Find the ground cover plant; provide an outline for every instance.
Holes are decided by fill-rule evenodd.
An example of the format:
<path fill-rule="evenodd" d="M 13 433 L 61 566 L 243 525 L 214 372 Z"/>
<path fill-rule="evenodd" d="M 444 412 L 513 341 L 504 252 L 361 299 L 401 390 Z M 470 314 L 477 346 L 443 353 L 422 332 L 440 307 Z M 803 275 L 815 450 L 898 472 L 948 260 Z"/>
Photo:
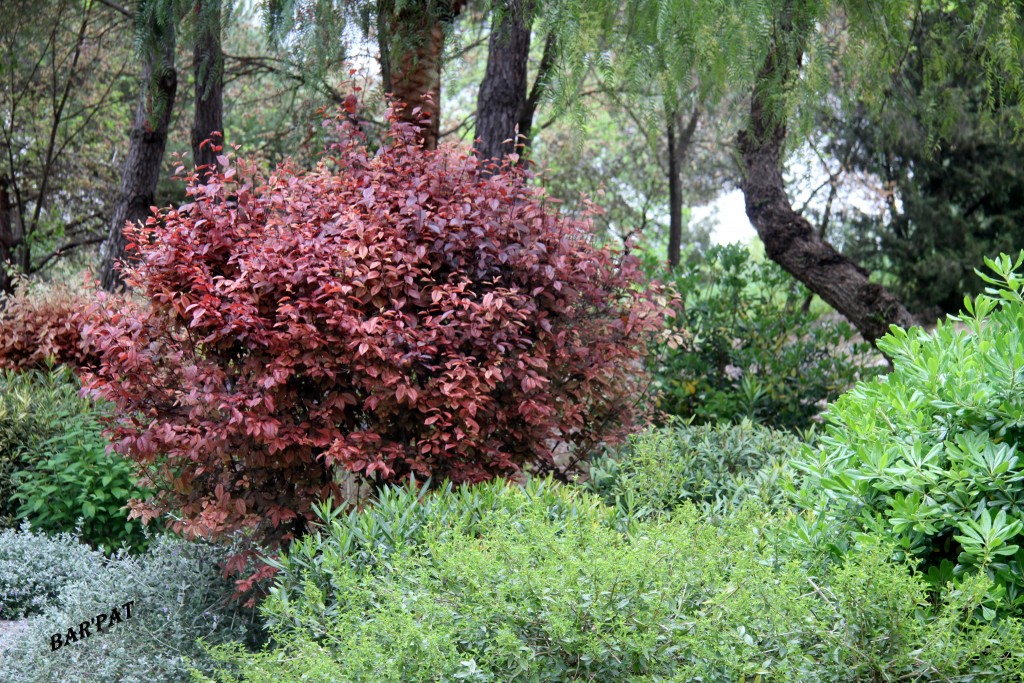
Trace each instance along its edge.
<path fill-rule="evenodd" d="M 651 290 L 640 289 L 636 258 L 593 245 L 586 222 L 562 217 L 517 169 L 494 175 L 463 149 L 422 150 L 415 142 L 415 127 L 392 117 L 391 135 L 374 155 L 342 115 L 341 142 L 315 170 L 303 173 L 285 164 L 264 179 L 243 163 L 220 157 L 226 170 L 205 185 L 192 184 L 190 205 L 164 211 L 132 235 L 139 261 L 126 276 L 147 305 L 95 306 L 84 334 L 103 359 L 87 385 L 94 394 L 116 404 L 113 447 L 141 465 L 156 497 L 132 509 L 145 520 L 171 509 L 179 516 L 174 528 L 196 535 L 255 525 L 271 538 L 300 533 L 314 501 L 339 494 L 333 468 L 342 467 L 377 484 L 413 475 L 465 482 L 518 473 L 524 466 L 551 467 L 553 444 L 566 441 L 584 450 L 599 441 L 619 438 L 632 427 L 641 382 L 633 366 L 662 320 Z"/>
<path fill-rule="evenodd" d="M 989 287 L 975 299 L 965 299 L 965 312 L 939 324 L 933 332 L 895 329 L 878 344 L 894 360 L 891 374 L 857 386 L 829 408 L 827 428 L 816 448 L 805 448 L 794 463 L 805 475 L 795 501 L 806 513 L 798 534 L 808 542 L 829 548 L 839 555 L 855 554 L 866 533 L 891 539 L 903 554 L 918 562 L 936 588 L 978 573 L 993 581 L 983 616 L 992 619 L 1001 611 L 1018 614 L 1024 606 L 1024 519 L 1024 482 L 1019 451 L 1024 433 L 1024 394 L 1021 389 L 1024 370 L 1024 280 L 1019 271 L 1024 253 L 1014 260 L 1005 255 L 985 262 L 990 272 L 980 274 Z"/>
<path fill-rule="evenodd" d="M 395 492 L 388 511 L 366 511 L 384 544 L 365 544 L 366 517 L 325 514 L 323 527 L 281 558 L 277 584 L 262 609 L 272 625 L 271 646 L 255 654 L 236 644 L 211 648 L 220 671 L 194 679 L 202 682 L 311 681 L 634 681 L 723 681 L 978 680 L 1013 680 L 1023 670 L 1021 623 L 1007 618 L 997 627 L 973 621 L 970 614 L 984 598 L 989 582 L 980 576 L 943 595 L 936 606 L 927 602 L 927 584 L 882 546 L 854 557 L 844 567 L 810 566 L 785 552 L 785 540 L 769 531 L 779 522 L 754 506 L 747 506 L 715 526 L 691 504 L 649 521 L 621 520 L 621 512 L 585 492 L 554 483 L 533 481 L 524 488 L 495 482 L 438 494 L 449 499 L 420 509 L 420 491 Z M 408 517 L 426 516 L 415 534 L 403 533 Z"/>

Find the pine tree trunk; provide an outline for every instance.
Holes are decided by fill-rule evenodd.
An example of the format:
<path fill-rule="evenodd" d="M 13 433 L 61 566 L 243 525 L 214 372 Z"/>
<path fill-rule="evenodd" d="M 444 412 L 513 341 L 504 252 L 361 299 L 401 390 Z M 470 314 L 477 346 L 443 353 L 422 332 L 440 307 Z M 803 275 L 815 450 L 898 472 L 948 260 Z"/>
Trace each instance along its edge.
<path fill-rule="evenodd" d="M 130 136 L 129 150 L 123 166 L 120 193 L 115 205 L 99 271 L 99 278 L 103 288 L 110 291 L 122 288 L 124 283 L 114 264 L 125 257 L 125 241 L 123 229 L 126 223 L 142 223 L 150 214 L 150 208 L 155 202 L 155 191 L 160 177 L 172 111 L 177 88 L 177 75 L 174 65 L 175 38 L 173 26 L 169 26 L 160 46 L 145 56 L 142 63 L 141 90 Z"/>
<path fill-rule="evenodd" d="M 906 328 L 917 323 L 896 297 L 880 285 L 869 281 L 868 272 L 843 255 L 818 235 L 808 220 L 794 210 L 786 193 L 782 173 L 782 156 L 787 131 L 784 123 L 771 115 L 768 104 L 768 95 L 772 86 L 776 89 L 798 70 L 802 55 L 798 49 L 787 63 L 784 51 L 775 46 L 769 53 L 759 75 L 752 94 L 749 128 L 740 134 L 739 143 L 745 174 L 742 186 L 747 214 L 765 246 L 766 254 L 849 320 L 867 341 L 874 343 L 893 324 Z"/>
<path fill-rule="evenodd" d="M 194 101 L 194 119 L 191 134 L 191 142 L 194 164 L 198 167 L 209 167 L 200 170 L 200 178 L 204 183 L 210 171 L 216 168 L 218 152 L 210 144 L 202 145 L 206 140 L 214 138 L 214 133 L 223 135 L 223 56 L 221 42 L 221 0 L 195 0 L 196 33 L 193 54 L 194 82 L 195 86 Z M 216 144 L 221 144 L 221 139 L 216 139 Z"/>
<path fill-rule="evenodd" d="M 530 48 L 533 0 L 495 0 L 492 6 L 493 22 L 489 42 L 489 52 L 485 75 L 478 93 L 475 136 L 477 153 L 483 160 L 499 160 L 516 150 L 516 128 L 527 104 L 527 67 Z"/>

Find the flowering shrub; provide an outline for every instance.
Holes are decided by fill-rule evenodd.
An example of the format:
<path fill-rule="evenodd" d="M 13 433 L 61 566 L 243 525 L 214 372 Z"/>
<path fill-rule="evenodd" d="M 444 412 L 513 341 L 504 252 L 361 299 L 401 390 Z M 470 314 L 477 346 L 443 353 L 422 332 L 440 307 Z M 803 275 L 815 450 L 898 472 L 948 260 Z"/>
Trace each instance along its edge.
<path fill-rule="evenodd" d="M 584 448 L 623 435 L 633 424 L 639 360 L 663 313 L 639 282 L 637 259 L 593 246 L 587 223 L 560 217 L 518 169 L 487 175 L 467 149 L 424 151 L 413 143 L 414 127 L 394 121 L 384 145 L 374 155 L 341 117 L 342 143 L 312 171 L 300 172 L 286 164 L 262 179 L 251 165 L 220 157 L 224 171 L 203 187 L 192 182 L 190 205 L 158 212 L 144 228 L 129 233 L 139 259 L 125 274 L 149 306 L 94 306 L 85 334 L 103 358 L 89 385 L 94 393 L 117 404 L 120 418 L 111 430 L 116 449 L 140 463 L 160 490 L 152 501 L 135 503 L 134 513 L 148 519 L 167 509 L 181 512 L 176 527 L 192 534 L 261 525 L 275 540 L 300 530 L 314 500 L 337 494 L 336 465 L 382 484 L 412 475 L 473 482 L 516 473 L 529 464 L 549 466 L 558 441 Z"/>
<path fill-rule="evenodd" d="M 0 369 L 46 369 L 50 360 L 78 369 L 96 360 L 81 343 L 82 318 L 78 315 L 92 300 L 89 294 L 62 284 L 51 284 L 44 286 L 24 285 L 7 298 L 0 298 Z"/>

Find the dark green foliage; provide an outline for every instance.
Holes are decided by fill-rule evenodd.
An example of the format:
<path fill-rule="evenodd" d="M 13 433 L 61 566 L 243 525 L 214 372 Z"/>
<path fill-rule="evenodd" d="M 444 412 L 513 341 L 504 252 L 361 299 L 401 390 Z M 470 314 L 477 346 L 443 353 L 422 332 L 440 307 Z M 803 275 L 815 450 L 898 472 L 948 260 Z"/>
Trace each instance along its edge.
<path fill-rule="evenodd" d="M 808 291 L 774 262 L 755 260 L 745 246 L 712 247 L 702 259 L 681 266 L 672 280 L 683 301 L 671 327 L 692 338 L 681 345 L 664 343 L 649 359 L 659 409 L 699 423 L 748 419 L 777 428 L 803 429 L 809 426 L 826 401 L 834 399 L 860 377 L 876 371 L 861 361 L 868 347 L 850 344 L 854 332 L 847 323 L 821 319 L 818 314 L 803 310 Z"/>
<path fill-rule="evenodd" d="M 785 559 L 784 546 L 767 531 L 779 522 L 748 506 L 719 526 L 707 523 L 692 505 L 652 521 L 634 523 L 628 534 L 607 523 L 615 511 L 576 489 L 535 483 L 525 489 L 491 482 L 468 493 L 441 494 L 451 500 L 414 513 L 416 492 L 394 493 L 403 502 L 386 514 L 366 512 L 381 524 L 403 527 L 408 516 L 426 515 L 421 530 L 390 550 L 370 553 L 371 562 L 360 560 L 351 539 L 365 517 L 332 518 L 319 535 L 304 542 L 300 564 L 289 560 L 263 610 L 275 623 L 273 646 L 254 656 L 239 646 L 213 648 L 222 668 L 214 679 L 198 676 L 197 681 L 405 683 L 435 681 L 551 682 L 586 681 L 752 681 L 951 680 L 1009 681 L 1021 672 L 1021 623 L 1009 618 L 996 627 L 970 622 L 969 614 L 988 587 L 981 576 L 945 596 L 937 609 L 926 604 L 926 584 L 903 566 L 889 562 L 881 549 L 854 558 L 844 568 L 807 574 L 801 563 Z M 471 495 L 487 500 L 488 513 L 469 524 L 457 512 Z"/>
<path fill-rule="evenodd" d="M 868 534 L 890 538 L 904 555 L 919 561 L 934 587 L 978 573 L 995 581 L 983 614 L 991 619 L 1001 607 L 1017 615 L 1024 609 L 1024 529 L 1024 480 L 1019 449 L 1024 437 L 1024 279 L 1017 271 L 1024 259 L 1024 252 L 1014 264 L 1007 256 L 985 261 L 996 276 L 981 275 L 992 287 L 973 301 L 965 300 L 967 313 L 940 324 L 931 335 L 918 328 L 905 331 L 895 328 L 878 346 L 893 358 L 894 371 L 886 377 L 859 384 L 830 407 L 827 432 L 816 449 L 807 448 L 793 465 L 807 474 L 795 502 L 810 513 L 797 524 L 798 537 L 814 544 L 823 544 L 842 555 L 856 550 Z"/>
<path fill-rule="evenodd" d="M 53 603 L 65 585 L 79 578 L 97 571 L 103 564 L 103 556 L 82 543 L 72 534 L 47 535 L 33 532 L 26 523 L 20 530 L 8 529 L 0 531 L 0 620 L 12 620 L 39 613 L 47 606 Z"/>
<path fill-rule="evenodd" d="M 125 544 L 140 550 L 145 544 L 141 522 L 128 519 L 125 506 L 129 499 L 146 496 L 138 486 L 132 465 L 117 453 L 109 453 L 100 420 L 109 407 L 79 396 L 79 384 L 68 368 L 55 368 L 49 371 L 7 372 L 0 374 L 0 467 L 0 490 L 7 494 L 2 500 L 7 517 L 30 521 L 35 528 L 47 532 L 69 532 L 77 528 L 82 540 L 108 553 Z"/>
<path fill-rule="evenodd" d="M 13 475 L 37 459 L 44 442 L 62 433 L 68 423 L 89 416 L 94 409 L 93 403 L 78 396 L 79 386 L 71 371 L 65 367 L 57 367 L 50 370 L 34 370 L 23 372 L 0 370 L 0 527 L 13 527 L 18 505 L 13 497 L 15 490 Z"/>
<path fill-rule="evenodd" d="M 608 504 L 618 506 L 632 518 L 649 516 L 669 512 L 689 501 L 703 508 L 706 514 L 720 515 L 734 510 L 751 497 L 775 509 L 785 500 L 783 484 L 789 476 L 788 461 L 798 451 L 801 442 L 790 433 L 774 431 L 745 421 L 737 424 L 691 426 L 678 421 L 665 428 L 652 428 L 631 438 L 630 443 L 618 453 L 592 461 L 586 488 L 600 495 Z"/>
<path fill-rule="evenodd" d="M 210 643 L 248 639 L 253 630 L 253 615 L 232 601 L 233 582 L 224 578 L 219 565 L 232 549 L 199 542 L 187 542 L 167 536 L 156 537 L 146 552 L 136 557 L 123 552 L 105 560 L 78 563 L 76 578 L 61 587 L 58 598 L 29 620 L 26 630 L 7 643 L 0 680 L 24 683 L 180 683 L 189 680 L 189 669 L 210 670 L 211 663 L 196 641 L 201 638 Z M 95 614 L 104 613 L 133 599 L 132 617 L 98 635 L 93 628 L 89 636 L 51 653 L 49 645 L 51 633 L 63 632 Z M 85 545 L 73 545 L 66 536 L 54 543 L 46 559 L 33 551 L 28 541 L 39 542 L 39 536 L 21 540 L 16 547 L 26 559 L 33 558 L 41 572 L 63 572 L 63 563 L 76 553 L 89 552 Z"/>

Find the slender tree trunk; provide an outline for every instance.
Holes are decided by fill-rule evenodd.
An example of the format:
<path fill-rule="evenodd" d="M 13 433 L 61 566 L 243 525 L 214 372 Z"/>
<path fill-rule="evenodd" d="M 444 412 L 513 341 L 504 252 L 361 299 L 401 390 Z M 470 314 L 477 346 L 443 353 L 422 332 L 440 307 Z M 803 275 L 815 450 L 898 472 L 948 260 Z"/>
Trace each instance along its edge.
<path fill-rule="evenodd" d="M 440 103 L 441 73 L 446 24 L 450 24 L 461 11 L 463 0 L 443 0 L 433 3 L 422 0 L 418 2 L 406 1 L 397 10 L 394 0 L 381 0 L 378 4 L 378 38 L 384 90 L 406 106 L 399 114 L 400 119 L 420 126 L 423 148 L 436 149 L 440 135 Z"/>
<path fill-rule="evenodd" d="M 478 156 L 485 160 L 499 160 L 516 151 L 516 129 L 525 110 L 528 95 L 527 69 L 530 46 L 533 5 L 532 0 L 494 0 L 492 7 L 493 18 L 486 71 L 478 93 L 475 136 Z"/>
<path fill-rule="evenodd" d="M 695 108 L 690 120 L 682 130 L 677 133 L 680 122 L 676 114 L 671 114 L 668 118 L 667 132 L 668 144 L 668 159 L 670 226 L 668 252 L 668 266 L 671 271 L 678 266 L 680 259 L 683 224 L 683 212 L 681 166 L 691 144 L 700 115 L 699 109 Z"/>
<path fill-rule="evenodd" d="M 525 154 L 529 149 L 532 138 L 534 117 L 550 75 L 554 68 L 557 55 L 557 40 L 555 31 L 550 31 L 546 38 L 541 60 L 535 80 L 521 112 L 518 124 L 520 138 L 524 147 L 520 160 L 521 165 L 525 160 Z"/>
<path fill-rule="evenodd" d="M 869 281 L 868 272 L 844 256 L 817 234 L 808 220 L 794 210 L 786 193 L 782 173 L 782 157 L 787 127 L 769 108 L 769 93 L 787 83 L 799 68 L 802 53 L 800 49 L 787 51 L 776 45 L 770 51 L 760 71 L 752 94 L 749 128 L 740 134 L 739 143 L 745 174 L 742 186 L 747 214 L 765 245 L 766 254 L 849 320 L 867 341 L 873 343 L 887 332 L 890 325 L 895 324 L 905 328 L 915 324 L 915 320 L 896 297 L 880 285 Z"/>
<path fill-rule="evenodd" d="M 130 136 L 129 150 L 124 163 L 120 193 L 114 208 L 110 227 L 99 271 L 99 278 L 103 288 L 110 291 L 122 288 L 124 283 L 114 264 L 125 257 L 125 241 L 123 230 L 126 223 L 141 224 L 150 214 L 150 208 L 155 202 L 155 193 L 161 170 L 170 120 L 177 88 L 177 75 L 174 64 L 175 38 L 173 25 L 168 25 L 158 47 L 146 54 L 142 62 L 141 90 Z"/>
<path fill-rule="evenodd" d="M 199 173 L 201 181 L 205 182 L 210 172 L 217 167 L 216 157 L 218 153 L 211 144 L 202 144 L 217 134 L 223 135 L 223 55 L 221 41 L 221 0 L 195 0 L 196 35 L 193 51 L 193 60 L 195 93 L 194 119 L 191 134 L 191 141 L 194 165 L 201 168 Z M 216 139 L 215 144 L 221 144 L 221 139 Z"/>
<path fill-rule="evenodd" d="M 0 180 L 0 293 L 10 294 L 13 290 L 13 278 L 10 272 L 10 268 L 13 264 L 13 250 L 15 243 L 15 237 L 11 225 L 11 211 L 9 187 L 10 181 L 6 175 L 1 175 Z"/>

